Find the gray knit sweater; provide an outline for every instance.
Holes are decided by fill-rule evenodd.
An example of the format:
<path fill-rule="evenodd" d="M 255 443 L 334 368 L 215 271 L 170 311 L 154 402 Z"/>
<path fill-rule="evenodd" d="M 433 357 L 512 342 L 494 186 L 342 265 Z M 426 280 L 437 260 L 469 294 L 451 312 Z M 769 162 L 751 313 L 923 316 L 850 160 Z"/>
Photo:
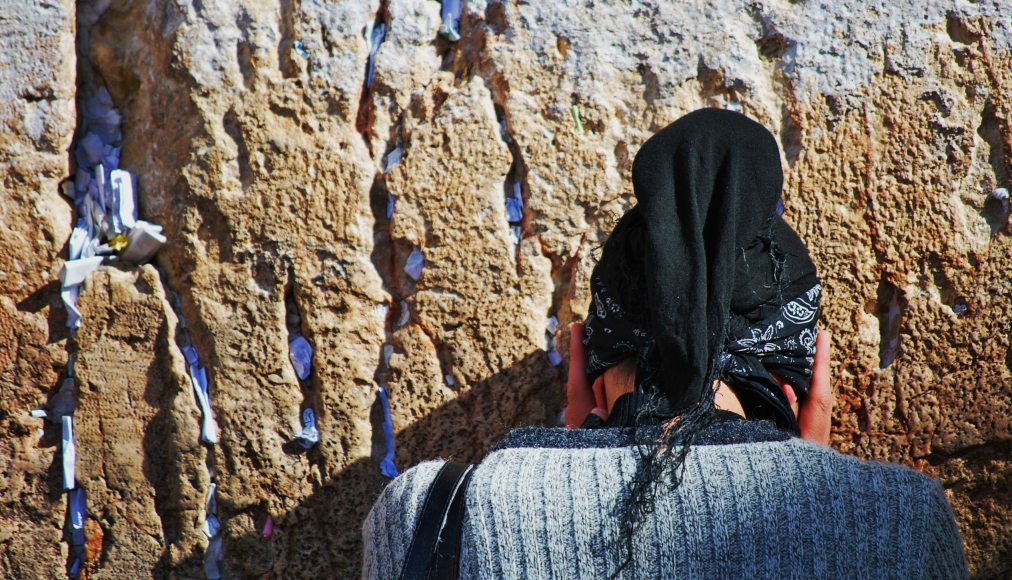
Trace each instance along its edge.
<path fill-rule="evenodd" d="M 965 578 L 967 573 L 960 537 L 941 487 L 936 481 L 904 467 L 860 460 L 796 439 L 786 439 L 771 429 L 764 435 L 742 420 L 690 449 L 681 486 L 658 497 L 653 514 L 635 533 L 633 558 L 619 578 Z M 624 551 L 615 513 L 616 501 L 635 471 L 637 452 L 630 444 L 628 429 L 575 430 L 553 429 L 516 430 L 480 463 L 467 490 L 461 561 L 462 578 L 607 578 L 622 562 Z M 394 579 L 399 576 L 421 506 L 442 461 L 429 461 L 412 468 L 390 483 L 373 507 L 364 525 L 364 578 Z"/>

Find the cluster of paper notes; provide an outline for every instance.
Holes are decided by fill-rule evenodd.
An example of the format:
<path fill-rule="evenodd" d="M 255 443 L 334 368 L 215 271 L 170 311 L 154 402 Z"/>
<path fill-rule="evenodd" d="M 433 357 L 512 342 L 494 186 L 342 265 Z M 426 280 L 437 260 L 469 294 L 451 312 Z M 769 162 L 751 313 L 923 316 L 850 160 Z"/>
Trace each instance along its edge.
<path fill-rule="evenodd" d="M 73 203 L 77 218 L 68 243 L 68 256 L 59 273 L 61 296 L 67 310 L 67 324 L 73 335 L 82 324 L 81 311 L 76 307 L 81 289 L 88 276 L 103 263 L 116 260 L 137 264 L 148 261 L 166 241 L 160 226 L 138 219 L 137 188 L 133 174 L 119 168 L 122 145 L 121 117 L 106 89 L 102 87 L 92 91 L 81 103 L 81 135 L 74 150 L 76 172 L 73 180 L 63 183 L 61 192 Z M 68 499 L 65 535 L 72 549 L 68 572 L 73 579 L 82 573 L 85 541 L 86 494 L 76 481 L 77 452 L 74 416 L 76 404 L 76 389 L 73 370 L 74 354 L 68 357 L 67 376 L 49 402 L 48 409 L 34 409 L 31 416 L 45 419 L 60 427 L 62 483 Z"/>
<path fill-rule="evenodd" d="M 300 384 L 304 383 L 310 379 L 312 369 L 313 348 L 305 337 L 301 335 L 297 335 L 289 340 L 289 358 Z M 319 441 L 319 434 L 314 408 L 306 407 L 301 414 L 302 430 L 294 437 L 294 441 L 307 450 L 315 446 Z"/>
<path fill-rule="evenodd" d="M 64 184 L 63 193 L 74 202 L 78 217 L 69 242 L 69 256 L 60 273 L 61 296 L 68 310 L 68 326 L 73 329 L 80 328 L 81 316 L 76 304 L 81 286 L 88 275 L 107 259 L 118 259 L 137 264 L 145 262 L 166 242 L 160 226 L 138 219 L 136 185 L 133 174 L 118 168 L 121 149 L 120 114 L 112 105 L 111 97 L 104 87 L 94 91 L 83 103 L 83 137 L 78 141 L 75 151 L 77 170 L 73 183 Z"/>
<path fill-rule="evenodd" d="M 60 271 L 61 297 L 68 311 L 67 325 L 73 332 L 81 326 L 82 318 L 76 302 L 88 276 L 102 264 L 118 260 L 140 265 L 150 259 L 167 240 L 160 226 L 138 218 L 137 182 L 134 175 L 119 167 L 122 146 L 121 117 L 105 87 L 93 91 L 82 103 L 82 130 L 74 152 L 77 168 L 74 179 L 63 184 L 62 193 L 73 202 L 78 217 L 70 237 L 68 258 Z M 65 534 L 71 547 L 70 577 L 79 577 L 84 567 L 85 523 L 87 518 L 86 493 L 76 482 L 76 447 L 74 417 L 77 396 L 71 355 L 66 378 L 49 401 L 48 409 L 34 409 L 31 416 L 49 421 L 61 429 L 62 486 L 67 492 L 68 504 Z M 194 395 L 201 412 L 200 440 L 212 446 L 219 441 L 218 427 L 211 406 L 207 372 L 185 330 L 183 319 L 180 346 Z M 206 499 L 203 529 L 209 541 L 205 556 L 205 573 L 208 578 L 221 578 L 222 525 L 217 516 L 216 484 L 212 475 Z M 398 473 L 394 460 L 394 437 L 389 395 L 383 386 L 376 392 L 382 408 L 385 453 L 379 467 L 383 475 L 393 479 Z M 300 382 L 308 381 L 312 372 L 313 348 L 305 337 L 297 334 L 289 343 L 290 361 Z M 442 0 L 439 35 L 452 42 L 459 41 L 462 6 L 461 0 Z M 519 242 L 523 208 L 522 187 L 514 169 L 512 187 L 506 198 L 506 212 L 514 243 Z M 367 27 L 365 35 L 369 45 L 365 85 L 371 88 L 375 74 L 377 53 L 386 36 L 387 26 L 382 22 Z M 308 450 L 320 442 L 316 414 L 311 406 L 301 410 L 301 430 L 293 440 Z M 416 282 L 420 277 L 426 260 L 420 247 L 414 247 L 405 261 L 404 272 Z M 401 161 L 405 149 L 399 144 L 386 155 L 382 169 L 386 174 Z M 397 328 L 407 324 L 410 314 L 407 303 L 401 300 Z M 294 43 L 292 49 L 305 59 L 311 55 L 301 40 Z M 396 200 L 392 193 L 388 199 L 386 218 L 393 218 Z M 268 514 L 263 531 L 264 537 L 271 537 L 274 522 Z M 558 355 L 551 332 L 548 337 L 549 356 Z M 392 347 L 383 351 L 387 366 Z"/>

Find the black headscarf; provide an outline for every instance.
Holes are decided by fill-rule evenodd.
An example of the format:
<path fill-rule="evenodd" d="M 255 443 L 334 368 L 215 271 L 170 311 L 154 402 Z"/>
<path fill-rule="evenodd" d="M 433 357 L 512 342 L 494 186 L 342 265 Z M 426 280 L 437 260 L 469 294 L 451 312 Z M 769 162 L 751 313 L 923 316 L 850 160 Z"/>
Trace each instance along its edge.
<path fill-rule="evenodd" d="M 589 376 L 594 376 L 631 355 L 638 355 L 637 388 L 660 395 L 664 415 L 675 416 L 705 401 L 714 379 L 722 378 L 731 383 L 750 417 L 767 418 L 796 433 L 797 421 L 770 370 L 791 384 L 802 399 L 810 383 L 820 288 L 814 266 L 803 243 L 777 212 L 783 179 L 777 142 L 764 127 L 740 114 L 720 109 L 701 109 L 679 119 L 650 138 L 637 153 L 633 166 L 633 183 L 638 204 L 621 219 L 606 244 L 592 278 L 593 303 L 585 326 Z"/>

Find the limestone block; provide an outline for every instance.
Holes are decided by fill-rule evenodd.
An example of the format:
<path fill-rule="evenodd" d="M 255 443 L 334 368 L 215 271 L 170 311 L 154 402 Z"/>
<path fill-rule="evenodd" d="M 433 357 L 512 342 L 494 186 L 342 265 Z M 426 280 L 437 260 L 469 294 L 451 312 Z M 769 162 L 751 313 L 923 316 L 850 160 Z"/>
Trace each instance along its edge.
<path fill-rule="evenodd" d="M 79 348 L 74 368 L 79 398 L 75 415 L 78 482 L 87 492 L 89 518 L 98 530 L 89 534 L 89 540 L 101 535 L 99 556 L 85 565 L 91 578 L 156 575 L 175 570 L 184 574 L 197 574 L 192 555 L 206 540 L 201 532 L 203 505 L 209 479 L 204 450 L 199 443 L 199 416 L 190 383 L 184 371 L 184 360 L 175 343 L 176 323 L 153 266 L 145 266 L 138 270 L 124 271 L 109 267 L 99 269 L 89 280 L 79 302 L 85 322 L 76 338 Z"/>
<path fill-rule="evenodd" d="M 54 450 L 58 450 L 58 433 L 28 414 L 31 410 L 45 406 L 48 396 L 57 390 L 66 360 L 66 332 L 55 277 L 61 263 L 58 257 L 71 231 L 71 207 L 61 195 L 59 185 L 70 173 L 68 150 L 75 126 L 75 11 L 72 1 L 29 3 L 7 0 L 0 2 L 0 52 L 3 64 L 0 68 L 0 232 L 0 433 L 0 498 L 0 568 L 4 576 L 32 578 L 50 576 L 64 567 L 66 556 L 61 540 L 65 504 L 61 493 L 58 467 L 53 464 Z"/>

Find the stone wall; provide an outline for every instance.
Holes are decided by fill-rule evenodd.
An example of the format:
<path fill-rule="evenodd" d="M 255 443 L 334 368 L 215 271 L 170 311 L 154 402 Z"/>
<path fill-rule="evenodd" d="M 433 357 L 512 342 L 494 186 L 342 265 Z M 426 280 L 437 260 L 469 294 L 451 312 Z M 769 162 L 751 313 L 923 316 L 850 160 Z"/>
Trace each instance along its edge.
<path fill-rule="evenodd" d="M 558 351 L 567 352 L 565 325 L 587 313 L 587 280 L 599 245 L 631 201 L 630 165 L 640 143 L 679 115 L 705 105 L 737 109 L 765 123 L 780 140 L 784 152 L 786 217 L 809 244 L 826 286 L 823 324 L 834 333 L 835 448 L 863 457 L 901 462 L 941 478 L 964 535 L 971 572 L 983 578 L 1012 574 L 1012 288 L 1008 274 L 1012 243 L 1005 216 L 985 203 L 991 190 L 1012 185 L 1012 25 L 999 0 L 970 4 L 936 0 L 716 2 L 467 2 L 456 43 L 439 36 L 440 4 L 432 0 L 175 2 L 171 0 L 25 3 L 0 0 L 0 164 L 4 175 L 0 239 L 0 558 L 1 575 L 18 578 L 57 577 L 67 566 L 58 430 L 28 415 L 56 392 L 73 351 L 78 389 L 78 479 L 89 495 L 87 577 L 203 575 L 205 494 L 216 481 L 226 577 L 353 577 L 358 569 L 360 523 L 384 481 L 377 464 L 383 448 L 376 383 L 388 385 L 400 469 L 436 456 L 475 461 L 503 432 L 518 424 L 555 423 L 563 403 L 564 368 L 551 365 L 545 331 L 551 316 L 561 322 Z M 149 267 L 104 266 L 89 279 L 80 298 L 84 326 L 71 338 L 56 281 L 75 216 L 58 185 L 72 174 L 77 96 L 104 84 L 124 117 L 121 167 L 137 175 L 142 218 L 164 225 L 169 241 Z M 221 440 L 214 448 L 198 443 L 199 419 L 178 341 L 183 322 L 208 371 Z M 315 348 L 313 374 L 301 385 L 288 361 L 288 338 L 303 334 Z M 316 408 L 321 442 L 308 452 L 290 446 L 304 407 Z M 386 26 L 368 84 L 369 28 Z M 522 220 L 506 210 L 517 183 L 523 203 Z M 425 264 L 416 280 L 404 267 L 421 254 Z"/>

